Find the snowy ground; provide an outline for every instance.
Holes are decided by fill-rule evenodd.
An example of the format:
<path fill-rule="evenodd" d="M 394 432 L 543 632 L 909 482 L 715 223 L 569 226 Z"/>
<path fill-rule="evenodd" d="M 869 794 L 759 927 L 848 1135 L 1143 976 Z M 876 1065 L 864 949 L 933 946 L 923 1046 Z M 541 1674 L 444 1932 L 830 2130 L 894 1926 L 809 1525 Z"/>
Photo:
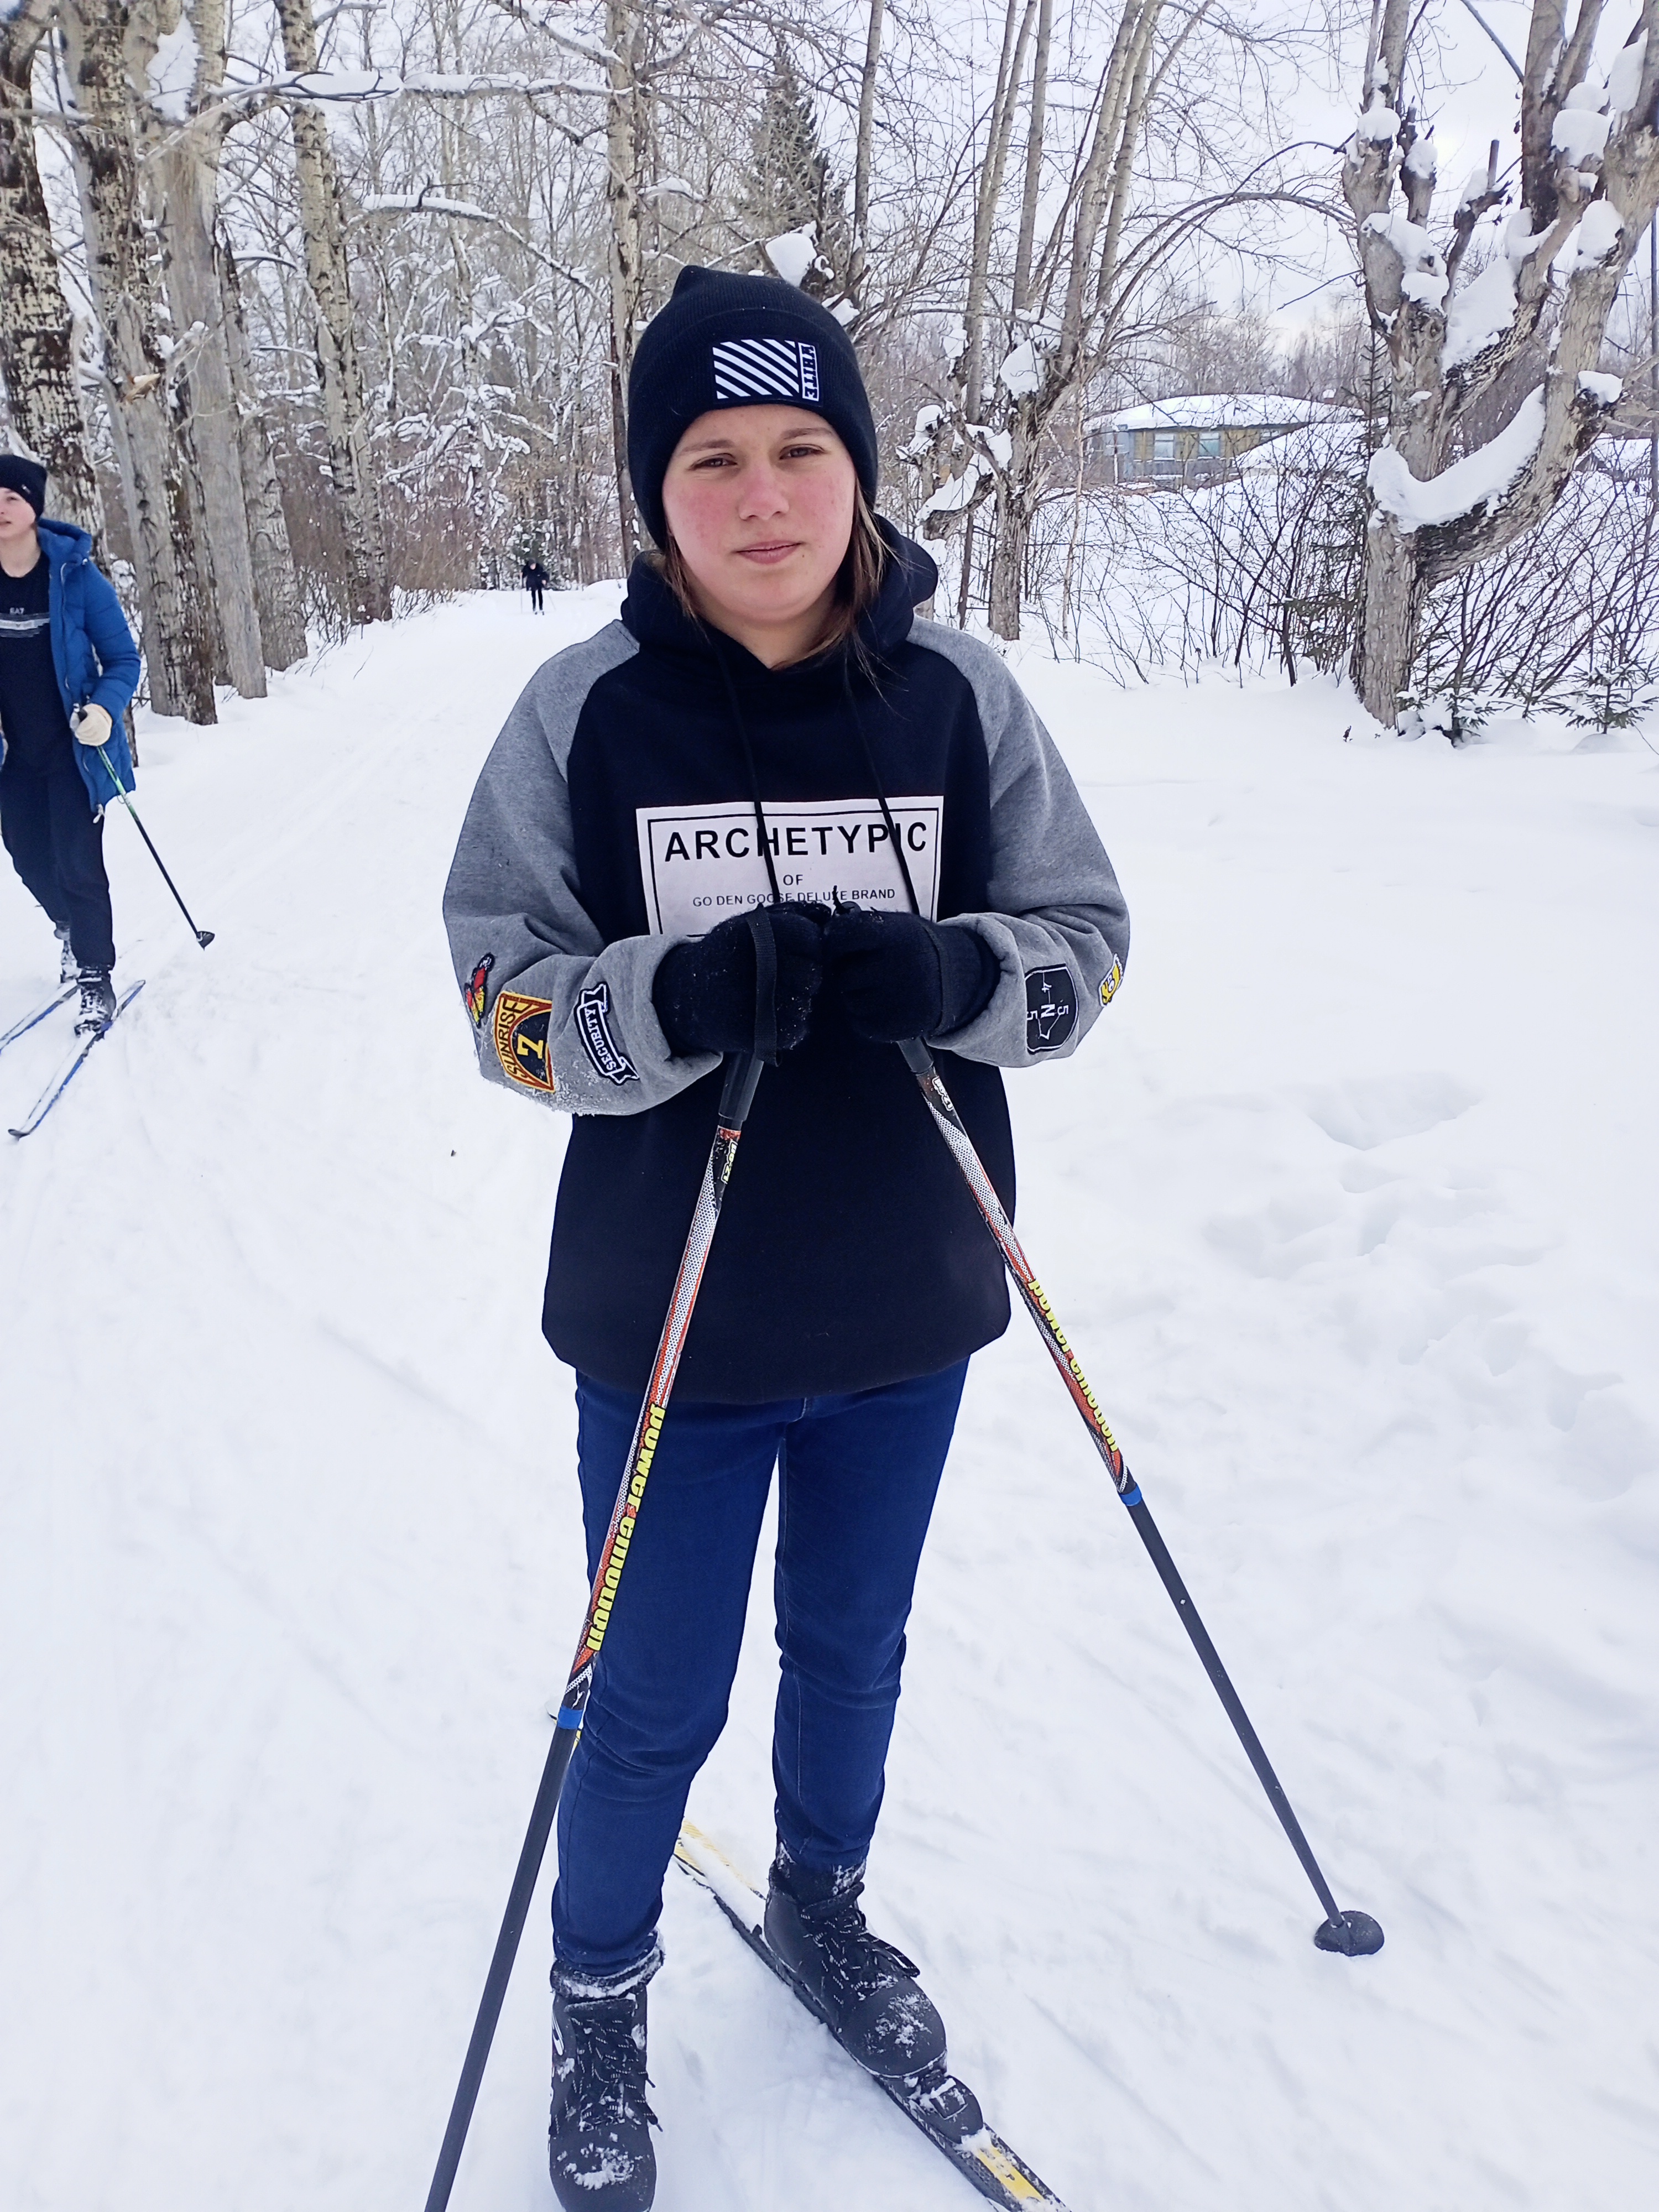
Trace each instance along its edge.
<path fill-rule="evenodd" d="M 1012 1083 L 1022 1164 L 1020 1230 L 1341 1897 L 1384 1922 L 1383 1954 L 1350 1963 L 1314 1951 L 1315 1906 L 1164 1595 L 1024 1320 L 976 1364 L 921 1589 L 871 1893 L 878 1924 L 924 1962 L 962 2071 L 1073 2212 L 1627 2212 L 1659 2173 L 1654 1835 L 1659 1553 L 1659 1058 L 1651 1028 L 1659 951 L 1659 761 L 1515 727 L 1473 750 L 1340 739 L 1352 710 L 1331 687 L 1119 690 L 1031 655 L 1022 672 L 1069 755 L 1127 884 L 1137 938 L 1124 993 L 1074 1061 Z M 529 613 L 506 597 L 443 610 L 341 648 L 207 732 L 151 723 L 140 806 L 216 946 L 196 950 L 125 821 L 108 834 L 126 969 L 149 987 L 45 1132 L 0 1158 L 1 2199 L 11 2212 L 392 2212 L 422 2202 L 581 1607 L 570 1390 L 536 1328 L 562 1124 L 477 1080 L 441 940 L 438 894 L 466 793 L 502 712 L 536 661 L 610 612 L 602 590 Z M 673 1876 L 651 2053 L 662 2121 L 660 2212 L 966 2212 L 968 2191 Z M 473 2130 L 458 2212 L 544 2212 L 545 1939 L 538 1905 Z M 765 1747 L 774 1660 L 760 1602 L 731 1722 L 692 1815 L 757 1870 L 769 1846 Z M 0 882 L 0 1025 L 40 993 L 52 941 L 9 873 Z M 31 1097 L 61 1039 L 0 1061 L 4 1120 Z"/>

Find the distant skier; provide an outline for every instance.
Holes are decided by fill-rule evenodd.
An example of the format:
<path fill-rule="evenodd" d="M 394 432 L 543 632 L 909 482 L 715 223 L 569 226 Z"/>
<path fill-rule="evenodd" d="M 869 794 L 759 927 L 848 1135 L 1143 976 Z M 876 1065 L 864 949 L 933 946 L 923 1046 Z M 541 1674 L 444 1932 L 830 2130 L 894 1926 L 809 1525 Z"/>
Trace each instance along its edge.
<path fill-rule="evenodd" d="M 962 2136 L 981 2124 L 971 2096 L 945 2071 L 945 2031 L 909 1960 L 868 1931 L 858 1899 L 880 1804 L 915 1574 L 972 1352 L 1002 1334 L 1010 1311 L 1001 1262 L 894 1042 L 927 1039 L 1007 1204 L 1012 1204 L 1012 1144 L 999 1066 L 1029 1067 L 1074 1049 L 1117 986 L 1129 942 L 1125 904 L 1092 824 L 1054 746 L 997 653 L 955 629 L 914 618 L 938 581 L 932 560 L 875 514 L 877 439 L 854 353 L 834 317 L 787 283 L 688 268 L 640 343 L 629 386 L 629 465 L 639 509 L 660 548 L 635 563 L 620 620 L 545 663 L 513 708 L 473 793 L 445 896 L 451 949 L 486 1077 L 574 1115 L 557 1205 L 543 1330 L 577 1376 L 580 1472 L 590 1575 L 595 1571 L 714 1130 L 721 1055 L 753 1052 L 771 1014 L 781 1058 L 760 1080 L 559 1810 L 550 2168 L 570 2212 L 637 2212 L 655 2191 L 646 2073 L 646 1985 L 659 1966 L 661 1888 L 693 1778 L 722 1730 L 774 1465 L 781 1481 L 775 1589 L 781 1669 L 774 1747 L 777 1836 L 765 1936 L 872 2072 L 916 2083 Z M 755 915 L 776 959 L 771 1006 L 758 1006 Z"/>
<path fill-rule="evenodd" d="M 141 659 L 112 586 L 91 562 L 91 538 L 74 525 L 42 519 L 47 473 L 40 464 L 15 454 L 0 454 L 0 834 L 20 877 L 52 921 L 60 943 L 60 977 L 81 988 L 77 1033 L 101 1032 L 114 1017 L 116 1000 L 110 976 L 116 959 L 109 888 L 101 855 L 103 811 L 118 792 L 98 752 L 104 748 L 126 789 L 133 787 L 133 769 L 123 718 L 139 678 Z"/>
<path fill-rule="evenodd" d="M 546 570 L 538 559 L 530 559 L 524 563 L 522 568 L 522 580 L 530 596 L 532 610 L 538 614 L 544 612 L 543 596 L 550 580 Z"/>

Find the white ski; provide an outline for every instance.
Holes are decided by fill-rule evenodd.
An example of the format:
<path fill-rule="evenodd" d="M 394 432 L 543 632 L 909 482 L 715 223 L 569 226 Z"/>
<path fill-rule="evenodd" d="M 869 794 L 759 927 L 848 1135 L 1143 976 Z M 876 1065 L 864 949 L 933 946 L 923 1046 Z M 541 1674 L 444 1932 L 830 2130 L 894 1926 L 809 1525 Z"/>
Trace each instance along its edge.
<path fill-rule="evenodd" d="M 984 2198 L 1012 2212 L 1030 2212 L 1030 2208 L 1048 2208 L 1048 2212 L 1066 2212 L 1060 2201 L 1007 2144 L 988 2126 L 961 2140 L 950 2136 L 935 2124 L 924 2098 L 908 2097 L 902 2084 L 870 2076 Z M 767 1943 L 763 1932 L 764 1897 L 714 1842 L 689 1822 L 682 1826 L 674 1856 L 683 1870 L 711 1896 L 726 1919 L 744 1942 L 821 2021 L 823 2015 Z"/>
<path fill-rule="evenodd" d="M 107 1028 L 78 1041 L 76 1047 L 21 1124 L 8 1130 L 12 1139 L 20 1139 L 31 1134 L 41 1125 L 95 1047 L 109 1031 Z M 143 978 L 128 988 L 118 1001 L 108 1027 L 112 1027 L 144 986 Z"/>
<path fill-rule="evenodd" d="M 0 1052 L 29 1032 L 47 1018 L 54 1010 L 74 994 L 77 986 L 75 981 L 61 986 L 39 1007 L 17 1021 L 0 1035 Z"/>

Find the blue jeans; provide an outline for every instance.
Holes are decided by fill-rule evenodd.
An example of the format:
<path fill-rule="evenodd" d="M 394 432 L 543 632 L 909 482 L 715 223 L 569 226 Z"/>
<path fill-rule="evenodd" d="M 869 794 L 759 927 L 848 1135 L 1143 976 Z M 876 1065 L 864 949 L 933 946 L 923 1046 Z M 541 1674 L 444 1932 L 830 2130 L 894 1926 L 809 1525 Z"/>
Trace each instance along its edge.
<path fill-rule="evenodd" d="M 860 1393 L 748 1406 L 672 1401 L 662 1431 L 558 1813 L 558 1880 L 553 1897 L 554 1946 L 560 1962 L 601 1975 L 642 1960 L 653 1946 L 663 1885 L 692 1781 L 721 1733 L 739 1651 L 755 1555 L 775 1463 L 781 1474 L 775 1597 L 781 1665 L 773 1757 L 778 1838 L 797 1863 L 820 1871 L 860 1864 L 866 1856 L 879 1809 L 915 1580 L 965 1378 L 965 1360 L 941 1372 Z M 637 1396 L 579 1376 L 579 1463 L 590 1577 L 596 1570 L 640 1406 Z"/>

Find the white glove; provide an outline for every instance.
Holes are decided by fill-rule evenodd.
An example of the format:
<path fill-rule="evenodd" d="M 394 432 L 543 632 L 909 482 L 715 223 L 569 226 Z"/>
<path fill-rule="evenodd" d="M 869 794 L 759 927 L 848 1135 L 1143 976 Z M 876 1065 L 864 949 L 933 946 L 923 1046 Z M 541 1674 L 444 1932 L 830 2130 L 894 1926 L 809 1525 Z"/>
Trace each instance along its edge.
<path fill-rule="evenodd" d="M 88 703 L 79 708 L 73 718 L 75 734 L 82 744 L 91 748 L 100 747 L 107 742 L 112 727 L 112 718 L 108 711 L 97 703 Z"/>

